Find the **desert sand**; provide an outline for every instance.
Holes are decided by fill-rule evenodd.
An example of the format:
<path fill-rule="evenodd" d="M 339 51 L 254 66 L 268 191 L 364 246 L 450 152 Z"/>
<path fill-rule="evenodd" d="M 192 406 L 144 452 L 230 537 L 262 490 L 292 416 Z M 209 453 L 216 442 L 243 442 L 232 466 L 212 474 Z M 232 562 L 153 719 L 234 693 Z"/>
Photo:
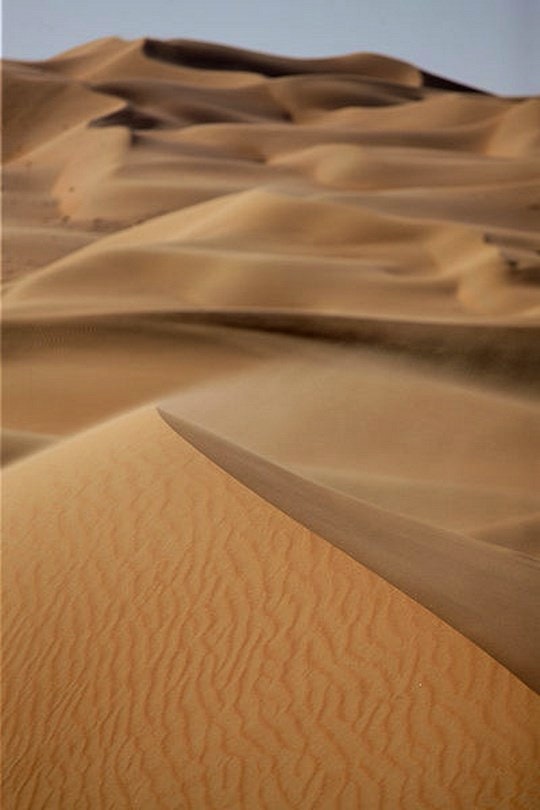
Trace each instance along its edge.
<path fill-rule="evenodd" d="M 250 808 L 406 808 L 537 808 L 540 800 L 537 766 L 540 750 L 540 427 L 538 392 L 540 320 L 540 100 L 494 97 L 388 57 L 362 53 L 324 59 L 300 60 L 187 41 L 109 39 L 90 43 L 44 62 L 4 62 L 3 358 L 4 566 L 4 806 L 8 808 Z"/>

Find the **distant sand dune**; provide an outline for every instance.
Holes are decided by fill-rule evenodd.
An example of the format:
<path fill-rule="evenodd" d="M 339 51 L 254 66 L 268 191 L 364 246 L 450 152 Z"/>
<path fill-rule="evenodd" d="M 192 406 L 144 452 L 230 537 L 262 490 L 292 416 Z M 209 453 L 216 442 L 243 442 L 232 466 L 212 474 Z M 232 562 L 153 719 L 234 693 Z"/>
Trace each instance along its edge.
<path fill-rule="evenodd" d="M 540 458 L 540 99 L 495 97 L 386 56 L 361 53 L 322 59 L 295 59 L 188 40 L 122 40 L 111 36 L 42 62 L 4 62 L 3 385 L 5 492 L 6 808 L 247 808 L 537 810 L 540 792 L 535 766 L 540 748 L 538 685 Z"/>

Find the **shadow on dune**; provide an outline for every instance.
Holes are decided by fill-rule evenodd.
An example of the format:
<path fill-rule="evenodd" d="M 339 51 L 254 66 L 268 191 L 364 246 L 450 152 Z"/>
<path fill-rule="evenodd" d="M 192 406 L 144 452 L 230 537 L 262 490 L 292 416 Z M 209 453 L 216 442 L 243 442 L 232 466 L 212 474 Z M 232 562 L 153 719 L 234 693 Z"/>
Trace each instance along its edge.
<path fill-rule="evenodd" d="M 406 593 L 479 645 L 536 691 L 540 691 L 540 667 L 537 654 L 540 643 L 540 604 L 537 587 L 540 560 L 534 556 L 470 537 L 436 529 L 400 516 L 396 516 L 299 476 L 182 419 L 171 403 L 165 403 L 158 411 L 168 424 L 196 448 L 248 487 L 308 528 L 326 539 Z"/>
<path fill-rule="evenodd" d="M 256 72 L 271 78 L 303 74 L 346 73 L 372 74 L 374 78 L 384 78 L 393 74 L 399 76 L 399 69 L 406 64 L 390 58 L 369 53 L 362 59 L 354 55 L 316 59 L 289 58 L 284 56 L 277 56 L 233 47 L 187 40 L 177 40 L 163 41 L 147 38 L 143 45 L 143 51 L 146 57 L 189 67 L 213 70 Z M 485 94 L 482 90 L 424 71 L 419 71 L 420 84 L 425 87 L 452 91 Z"/>

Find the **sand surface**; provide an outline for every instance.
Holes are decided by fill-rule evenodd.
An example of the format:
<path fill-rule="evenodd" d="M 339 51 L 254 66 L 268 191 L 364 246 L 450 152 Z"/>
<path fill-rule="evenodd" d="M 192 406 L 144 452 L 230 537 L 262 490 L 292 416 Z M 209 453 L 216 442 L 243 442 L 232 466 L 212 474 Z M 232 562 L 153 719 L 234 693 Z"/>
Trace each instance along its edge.
<path fill-rule="evenodd" d="M 9 808 L 389 808 L 537 808 L 540 789 L 534 766 L 540 752 L 540 416 L 538 401 L 540 358 L 540 100 L 491 97 L 384 56 L 358 53 L 332 59 L 297 60 L 186 41 L 109 39 L 90 43 L 46 62 L 4 62 L 3 391 L 4 534 L 5 806 Z"/>
<path fill-rule="evenodd" d="M 107 423 L 12 467 L 4 479 L 7 500 L 5 560 L 11 593 L 5 616 L 5 684 L 9 699 L 3 729 L 9 746 L 6 772 L 9 807 L 266 807 L 534 807 L 535 795 L 535 729 L 540 721 L 537 696 L 479 648 L 377 576 L 258 497 L 178 437 L 150 407 Z"/>

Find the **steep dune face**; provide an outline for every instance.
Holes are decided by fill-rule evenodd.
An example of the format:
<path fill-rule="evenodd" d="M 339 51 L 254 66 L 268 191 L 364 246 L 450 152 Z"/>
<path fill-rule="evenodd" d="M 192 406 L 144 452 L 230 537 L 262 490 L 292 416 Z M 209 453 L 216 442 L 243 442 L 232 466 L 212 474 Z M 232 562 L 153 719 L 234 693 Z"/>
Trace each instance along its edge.
<path fill-rule="evenodd" d="M 109 37 L 42 62 L 4 64 L 4 462 L 9 463 L 8 666 L 14 688 L 7 707 L 13 754 L 9 762 L 9 801 L 13 807 L 295 807 L 536 807 L 532 759 L 540 741 L 533 721 L 538 691 L 540 422 L 537 397 L 540 362 L 540 101 L 492 97 L 387 57 L 368 54 L 301 60 L 182 40 L 128 42 Z"/>

